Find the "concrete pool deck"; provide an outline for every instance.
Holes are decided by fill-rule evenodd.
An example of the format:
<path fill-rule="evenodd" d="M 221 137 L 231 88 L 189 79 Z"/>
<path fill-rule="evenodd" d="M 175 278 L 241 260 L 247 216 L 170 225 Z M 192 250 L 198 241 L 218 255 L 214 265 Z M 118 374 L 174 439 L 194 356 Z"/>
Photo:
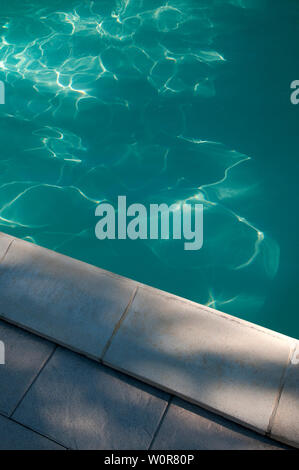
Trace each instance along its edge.
<path fill-rule="evenodd" d="M 0 320 L 0 337 L 6 345 L 6 363 L 0 367 L 0 450 L 54 450 L 73 449 L 90 450 L 94 449 L 111 450 L 219 450 L 272 450 L 287 449 L 288 447 L 214 414 L 103 365 L 66 349 L 4 321 Z"/>
<path fill-rule="evenodd" d="M 4 234 L 0 234 L 0 317 L 4 320 L 100 363 L 161 389 L 163 393 L 170 394 L 244 426 L 252 430 L 299 448 L 299 352 L 298 341 L 254 324 L 147 286 Z"/>

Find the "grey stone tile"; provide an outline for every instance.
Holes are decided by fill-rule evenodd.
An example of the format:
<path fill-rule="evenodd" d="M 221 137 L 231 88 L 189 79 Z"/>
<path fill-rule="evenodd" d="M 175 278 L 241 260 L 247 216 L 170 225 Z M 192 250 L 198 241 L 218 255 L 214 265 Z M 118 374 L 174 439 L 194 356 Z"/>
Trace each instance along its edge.
<path fill-rule="evenodd" d="M 78 449 L 146 449 L 150 444 L 167 404 L 168 396 L 164 393 L 143 384 L 72 352 L 58 348 L 14 414 L 16 420 L 49 437 L 69 448 Z"/>
<path fill-rule="evenodd" d="M 281 396 L 280 398 L 271 433 L 272 436 L 289 444 L 299 448 L 299 342 L 297 346 L 286 374 L 285 381 Z"/>
<path fill-rule="evenodd" d="M 5 349 L 5 365 L 0 365 L 0 412 L 7 415 L 11 414 L 45 363 L 54 349 L 54 345 L 20 329 L 1 321 L 0 322 L 0 340 L 4 343 Z"/>
<path fill-rule="evenodd" d="M 6 253 L 9 246 L 12 243 L 13 239 L 13 238 L 4 234 L 0 232 L 0 262 L 1 262 Z"/>
<path fill-rule="evenodd" d="M 149 288 L 140 288 L 127 314 L 104 357 L 104 363 L 170 391 L 179 396 L 261 432 L 266 432 L 279 389 L 280 381 L 288 359 L 290 344 L 288 340 L 260 328 L 224 314 Z"/>
<path fill-rule="evenodd" d="M 38 434 L 3 416 L 0 416 L 0 450 L 64 450 L 63 447 L 48 439 Z"/>
<path fill-rule="evenodd" d="M 1 277 L 0 290 L 1 307 L 0 312 L 2 316 L 47 338 L 95 358 L 100 357 L 106 344 L 125 309 L 135 288 L 135 284 L 128 280 L 111 275 L 106 272 L 76 260 L 72 259 L 23 241 L 18 240 L 14 242 L 4 260 L 0 265 L 0 273 Z"/>
<path fill-rule="evenodd" d="M 196 406 L 176 398 L 175 398 L 168 409 L 154 441 L 152 449 L 177 450 L 278 450 L 286 447 L 277 442 L 273 441 L 244 428 L 241 426 Z"/>

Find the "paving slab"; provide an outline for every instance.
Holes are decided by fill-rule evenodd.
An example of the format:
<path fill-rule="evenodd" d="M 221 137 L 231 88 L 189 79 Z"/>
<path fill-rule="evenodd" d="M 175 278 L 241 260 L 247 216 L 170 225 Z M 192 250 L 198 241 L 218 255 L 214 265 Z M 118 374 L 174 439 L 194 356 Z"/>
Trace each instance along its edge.
<path fill-rule="evenodd" d="M 72 449 L 147 449 L 149 446 L 167 405 L 168 395 L 97 363 L 72 352 L 58 348 L 47 364 L 14 414 L 14 419 Z"/>
<path fill-rule="evenodd" d="M 0 341 L 4 342 L 5 352 L 5 364 L 0 366 L 0 413 L 10 416 L 13 411 L 36 377 L 37 375 L 48 359 L 53 351 L 55 346 L 47 341 L 4 322 L 0 320 Z"/>
<path fill-rule="evenodd" d="M 36 433 L 5 417 L 0 415 L 0 450 L 65 450 L 63 447 L 48 439 Z"/>
<path fill-rule="evenodd" d="M 144 285 L 21 240 L 0 235 L 0 317 L 14 324 L 111 367 L 216 413 L 263 434 L 271 433 L 280 440 L 299 446 L 296 409 L 298 409 L 297 369 L 288 367 L 295 340 L 240 319 Z M 8 414 L 14 409 L 14 400 L 3 405 L 4 412 Z M 287 425 L 290 418 L 292 424 L 290 432 Z M 83 438 L 82 446 L 87 446 Z"/>
<path fill-rule="evenodd" d="M 115 326 L 120 319 L 128 304 L 135 288 L 135 283 L 76 260 L 21 240 L 16 240 L 12 244 L 0 266 L 0 316 L 47 338 L 98 360 L 103 352 L 106 344 L 113 332 Z"/>
<path fill-rule="evenodd" d="M 13 238 L 0 232 L 0 262 L 2 261 L 9 247 L 13 240 Z"/>
<path fill-rule="evenodd" d="M 284 384 L 275 416 L 273 422 L 271 433 L 273 437 L 285 443 L 299 447 L 299 406 L 298 402 L 299 398 L 299 342 L 297 342 L 297 347 L 296 347 L 290 364 L 287 370 Z"/>
<path fill-rule="evenodd" d="M 179 396 L 231 419 L 248 427 L 263 433 L 267 431 L 271 414 L 276 402 L 282 377 L 289 359 L 290 341 L 269 331 L 227 315 L 180 298 L 148 288 L 140 288 L 129 310 L 104 357 L 104 363 L 171 392 Z"/>
<path fill-rule="evenodd" d="M 267 438 L 203 409 L 175 397 L 168 409 L 153 443 L 152 449 L 155 450 L 279 450 L 287 447 L 279 443 Z"/>

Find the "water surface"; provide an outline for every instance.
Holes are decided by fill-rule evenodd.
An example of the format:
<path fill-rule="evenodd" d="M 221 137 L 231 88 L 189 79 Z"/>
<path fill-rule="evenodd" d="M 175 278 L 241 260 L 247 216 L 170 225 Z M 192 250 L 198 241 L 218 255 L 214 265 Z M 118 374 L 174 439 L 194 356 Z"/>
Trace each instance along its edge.
<path fill-rule="evenodd" d="M 298 255 L 296 230 L 297 202 L 299 108 L 290 103 L 290 82 L 298 78 L 299 4 L 294 0 L 276 2 L 265 0 L 177 0 L 25 1 L 11 0 L 1 7 L 0 78 L 6 85 L 6 104 L 0 107 L 1 141 L 0 164 L 0 230 L 90 263 L 299 338 L 296 266 Z M 117 195 L 126 195 L 129 202 L 151 203 L 200 202 L 204 203 L 204 247 L 198 251 L 183 251 L 183 241 L 147 240 L 97 240 L 95 236 L 95 206 L 104 201 L 116 205 Z"/>

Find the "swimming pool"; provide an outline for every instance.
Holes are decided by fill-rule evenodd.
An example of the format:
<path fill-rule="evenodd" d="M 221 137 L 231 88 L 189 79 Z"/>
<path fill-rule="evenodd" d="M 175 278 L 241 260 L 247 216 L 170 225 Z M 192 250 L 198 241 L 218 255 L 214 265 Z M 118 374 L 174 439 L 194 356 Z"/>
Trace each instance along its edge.
<path fill-rule="evenodd" d="M 5 84 L 5 104 L 0 106 L 1 131 L 0 176 L 0 230 L 101 267 L 298 338 L 299 324 L 296 294 L 296 261 L 298 254 L 296 235 L 299 107 L 290 102 L 290 83 L 298 78 L 299 3 L 294 0 L 271 2 L 267 0 L 171 0 L 73 1 L 10 1 L 1 10 L 0 80 Z M 130 203 L 174 203 L 182 201 L 200 201 L 204 206 L 204 246 L 198 251 L 184 251 L 181 240 L 98 240 L 95 235 L 95 207 L 104 200 L 115 205 L 119 195 L 125 195 Z"/>

